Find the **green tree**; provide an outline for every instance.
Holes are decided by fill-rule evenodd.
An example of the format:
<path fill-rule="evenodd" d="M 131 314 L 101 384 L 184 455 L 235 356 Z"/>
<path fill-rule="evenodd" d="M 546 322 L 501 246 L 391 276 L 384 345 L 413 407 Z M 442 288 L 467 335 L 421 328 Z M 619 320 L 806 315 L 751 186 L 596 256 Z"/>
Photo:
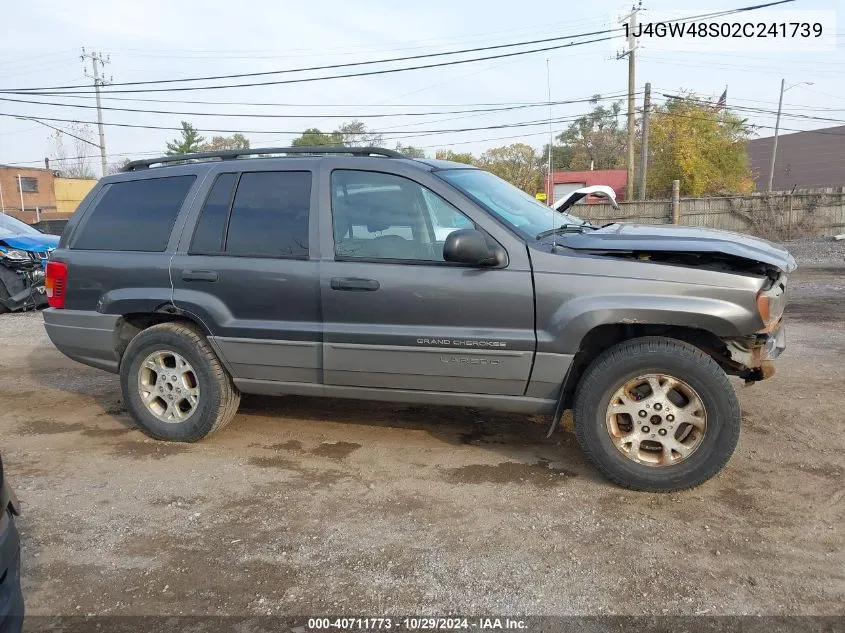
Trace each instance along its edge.
<path fill-rule="evenodd" d="M 753 187 L 747 150 L 748 136 L 751 129 L 745 120 L 690 93 L 681 98 L 673 99 L 654 109 L 651 118 L 649 144 L 649 168 L 647 176 L 647 194 L 656 197 L 666 196 L 671 190 L 673 180 L 679 180 L 681 195 L 694 196 L 751 192 Z"/>
<path fill-rule="evenodd" d="M 230 136 L 214 136 L 211 141 L 200 146 L 199 151 L 205 152 L 227 150 L 246 149 L 250 149 L 250 141 L 243 135 L 239 133 L 235 133 Z"/>
<path fill-rule="evenodd" d="M 552 152 L 552 171 L 569 170 L 575 153 L 572 147 L 558 144 L 554 144 Z M 538 155 L 538 166 L 543 174 L 547 173 L 548 167 L 548 157 L 549 145 L 547 142 L 543 147 L 542 151 Z"/>
<path fill-rule="evenodd" d="M 437 150 L 434 157 L 439 160 L 445 160 L 467 164 L 475 164 L 476 160 L 472 153 L 458 153 L 451 150 Z"/>
<path fill-rule="evenodd" d="M 426 158 L 426 154 L 424 150 L 420 148 L 415 147 L 411 145 L 404 146 L 400 143 L 396 143 L 396 151 L 401 153 L 411 158 Z"/>
<path fill-rule="evenodd" d="M 565 163 L 554 163 L 557 169 L 559 164 L 566 168 L 576 170 L 601 169 L 611 169 L 624 167 L 626 163 L 626 151 L 627 145 L 625 128 L 620 126 L 620 114 L 623 101 L 616 101 L 608 107 L 599 104 L 600 95 L 595 95 L 591 101 L 593 109 L 590 113 L 577 119 L 562 133 L 557 138 L 563 148 L 567 148 L 561 157 L 570 159 Z M 572 152 L 570 157 L 566 152 Z"/>
<path fill-rule="evenodd" d="M 380 146 L 384 143 L 382 135 L 369 131 L 364 123 L 358 120 L 354 120 L 339 126 L 335 133 L 340 135 L 342 145 L 353 147 Z"/>
<path fill-rule="evenodd" d="M 167 143 L 167 155 L 173 155 L 193 153 L 198 151 L 205 140 L 191 124 L 185 121 L 181 121 L 181 137 Z"/>
<path fill-rule="evenodd" d="M 292 141 L 292 146 L 297 147 L 323 146 L 330 145 L 343 145 L 343 138 L 338 132 L 324 133 L 317 128 L 308 128 L 297 138 Z"/>
<path fill-rule="evenodd" d="M 542 174 L 538 164 L 538 154 L 534 148 L 524 143 L 516 143 L 506 146 L 487 150 L 478 160 L 476 164 L 481 168 L 491 172 L 523 190 L 527 193 L 534 195 L 542 189 Z"/>

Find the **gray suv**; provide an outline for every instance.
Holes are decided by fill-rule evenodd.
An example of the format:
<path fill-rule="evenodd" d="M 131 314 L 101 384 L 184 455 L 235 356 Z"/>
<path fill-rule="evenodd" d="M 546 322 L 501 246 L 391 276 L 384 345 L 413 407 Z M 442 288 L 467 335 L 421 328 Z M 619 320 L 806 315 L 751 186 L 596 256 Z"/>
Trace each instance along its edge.
<path fill-rule="evenodd" d="M 547 207 L 490 173 L 460 163 L 413 159 L 379 148 L 316 147 L 226 151 L 135 161 L 123 173 L 103 178 L 75 212 L 48 263 L 46 329 L 55 346 L 70 358 L 120 375 L 125 404 L 140 428 L 154 439 L 195 442 L 226 425 L 237 412 L 241 394 L 304 395 L 490 408 L 521 413 L 551 413 L 556 425 L 565 409 L 573 409 L 578 440 L 594 465 L 613 482 L 636 490 L 669 491 L 695 486 L 721 470 L 739 438 L 740 408 L 728 374 L 753 382 L 768 377 L 785 341 L 782 327 L 787 275 L 796 265 L 789 253 L 771 243 L 738 234 L 694 228 L 613 224 L 599 227 Z"/>

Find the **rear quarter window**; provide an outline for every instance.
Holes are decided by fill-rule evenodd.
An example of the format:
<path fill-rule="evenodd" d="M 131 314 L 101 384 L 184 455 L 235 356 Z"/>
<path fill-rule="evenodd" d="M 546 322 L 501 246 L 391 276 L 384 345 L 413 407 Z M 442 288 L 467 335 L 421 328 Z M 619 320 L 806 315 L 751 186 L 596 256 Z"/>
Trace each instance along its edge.
<path fill-rule="evenodd" d="M 196 179 L 196 175 L 186 175 L 121 182 L 110 184 L 81 226 L 71 245 L 71 249 L 84 250 L 139 251 L 161 252 L 166 249 L 177 215 L 191 187 Z"/>

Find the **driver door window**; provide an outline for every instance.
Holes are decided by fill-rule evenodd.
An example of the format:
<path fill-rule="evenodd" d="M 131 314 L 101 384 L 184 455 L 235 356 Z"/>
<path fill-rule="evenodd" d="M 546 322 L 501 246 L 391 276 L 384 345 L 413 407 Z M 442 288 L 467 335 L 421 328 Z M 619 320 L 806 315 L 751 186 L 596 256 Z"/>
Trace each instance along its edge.
<path fill-rule="evenodd" d="M 331 175 L 332 208 L 336 259 L 443 262 L 443 244 L 449 233 L 460 228 L 474 228 L 474 224 L 453 206 L 426 188 L 407 178 L 385 173 L 350 170 L 335 170 Z"/>

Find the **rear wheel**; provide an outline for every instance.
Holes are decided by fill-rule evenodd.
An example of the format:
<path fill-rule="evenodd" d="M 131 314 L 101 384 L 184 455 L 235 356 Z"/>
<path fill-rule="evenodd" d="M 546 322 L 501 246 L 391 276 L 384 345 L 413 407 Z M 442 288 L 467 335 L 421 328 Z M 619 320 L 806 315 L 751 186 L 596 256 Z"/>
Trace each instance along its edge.
<path fill-rule="evenodd" d="M 156 439 L 191 442 L 196 441 L 222 428 L 234 417 L 240 402 L 240 395 L 206 339 L 194 326 L 182 323 L 163 323 L 143 330 L 131 341 L 124 354 L 120 368 L 121 386 L 127 409 L 143 432 Z"/>
<path fill-rule="evenodd" d="M 726 375 L 713 359 L 693 346 L 678 340 L 659 337 L 647 337 L 624 342 L 606 351 L 589 366 L 577 388 L 574 409 L 576 435 L 587 456 L 605 476 L 619 485 L 638 490 L 665 492 L 693 487 L 707 480 L 724 467 L 738 443 L 741 416 L 737 397 Z"/>

